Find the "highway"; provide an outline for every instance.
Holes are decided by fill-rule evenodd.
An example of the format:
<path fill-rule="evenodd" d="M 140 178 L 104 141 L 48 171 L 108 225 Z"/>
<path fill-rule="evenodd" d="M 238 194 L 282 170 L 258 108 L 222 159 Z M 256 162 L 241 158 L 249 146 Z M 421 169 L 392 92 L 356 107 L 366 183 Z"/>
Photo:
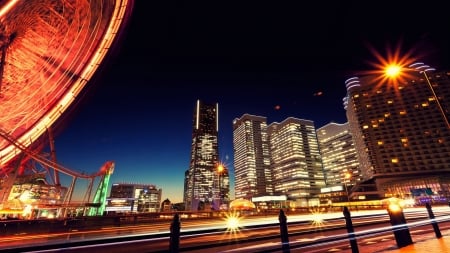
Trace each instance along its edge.
<path fill-rule="evenodd" d="M 122 252 L 132 249 L 133 252 L 168 252 L 171 220 L 167 220 L 146 224 L 124 225 L 79 231 L 73 230 L 66 232 L 38 234 L 19 234 L 8 236 L 3 236 L 0 245 L 0 252 L 61 252 L 62 248 L 67 252 L 105 252 L 109 253 Z M 276 252 L 280 250 L 280 228 L 277 214 L 268 216 L 239 216 L 239 229 L 228 229 L 226 220 L 221 218 L 207 219 L 181 219 L 180 252 Z M 335 213 L 287 214 L 289 237 L 292 253 L 297 249 L 308 249 L 315 252 L 323 252 L 335 248 L 349 248 L 349 241 L 344 218 L 342 213 Z M 351 212 L 353 224 L 358 241 L 367 240 L 371 238 L 382 238 L 386 240 L 393 240 L 392 228 L 386 210 L 375 210 L 371 211 L 357 211 Z M 410 208 L 403 211 L 412 234 L 432 231 L 431 223 L 425 208 Z M 448 226 L 450 217 L 450 207 L 433 207 L 434 213 L 438 222 L 443 226 Z"/>

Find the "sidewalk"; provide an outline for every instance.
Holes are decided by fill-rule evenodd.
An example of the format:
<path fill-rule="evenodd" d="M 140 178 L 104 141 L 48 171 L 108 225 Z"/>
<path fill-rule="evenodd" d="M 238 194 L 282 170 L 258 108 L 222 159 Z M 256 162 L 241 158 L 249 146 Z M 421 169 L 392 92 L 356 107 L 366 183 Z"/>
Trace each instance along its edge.
<path fill-rule="evenodd" d="M 412 238 L 413 244 L 400 248 L 399 249 L 395 241 L 396 240 L 387 240 L 383 242 L 370 243 L 370 241 L 364 242 L 365 241 L 360 242 L 359 252 L 362 253 L 428 253 L 450 253 L 450 230 L 441 231 L 442 237 L 438 239 L 434 233 L 428 233 L 421 235 L 416 235 L 412 234 Z"/>

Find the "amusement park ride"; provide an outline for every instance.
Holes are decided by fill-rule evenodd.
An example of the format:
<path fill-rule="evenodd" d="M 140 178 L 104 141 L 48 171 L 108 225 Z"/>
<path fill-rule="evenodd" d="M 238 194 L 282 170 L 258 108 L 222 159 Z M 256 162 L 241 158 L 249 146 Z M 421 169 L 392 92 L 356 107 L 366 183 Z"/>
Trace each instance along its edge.
<path fill-rule="evenodd" d="M 125 25 L 133 7 L 133 0 L 0 0 L 0 215 L 5 214 L 19 213 L 24 216 L 42 216 L 49 213 L 58 217 L 64 217 L 75 210 L 83 210 L 83 215 L 98 215 L 103 213 L 109 179 L 114 169 L 114 162 L 108 161 L 95 173 L 89 175 L 65 167 L 57 163 L 52 130 L 78 99 L 120 34 Z M 78 179 L 88 180 L 88 186 L 82 201 L 74 202 L 72 196 Z M 61 184 L 61 174 L 71 177 L 71 184 L 67 186 Z M 93 199 L 91 195 L 94 182 L 100 181 Z M 44 153 L 44 148 L 49 148 L 50 152 Z"/>

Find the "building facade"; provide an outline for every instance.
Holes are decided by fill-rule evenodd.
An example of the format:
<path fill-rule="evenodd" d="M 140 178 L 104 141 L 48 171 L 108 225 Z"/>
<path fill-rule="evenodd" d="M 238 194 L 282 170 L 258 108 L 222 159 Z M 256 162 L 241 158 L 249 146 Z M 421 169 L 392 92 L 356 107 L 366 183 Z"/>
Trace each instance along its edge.
<path fill-rule="evenodd" d="M 234 169 L 235 171 L 235 199 L 243 199 L 252 200 L 252 198 L 268 195 L 273 195 L 272 174 L 270 168 L 270 158 L 266 117 L 245 114 L 239 118 L 234 119 L 233 124 Z"/>
<path fill-rule="evenodd" d="M 325 185 L 322 162 L 314 124 L 312 121 L 290 117 L 279 123 L 275 122 L 268 125 L 269 152 L 270 152 L 274 191 L 276 195 L 284 194 L 291 203 L 291 207 L 302 207 L 315 206 L 319 205 L 319 197 L 320 191 Z"/>
<path fill-rule="evenodd" d="M 331 122 L 316 130 L 323 164 L 325 180 L 326 185 L 329 186 L 341 185 L 345 182 L 350 185 L 353 185 L 360 180 L 360 175 L 356 150 L 353 141 L 352 136 L 349 130 L 349 126 L 348 122 L 341 124 Z"/>
<path fill-rule="evenodd" d="M 228 172 L 218 171 L 219 160 L 218 143 L 218 103 L 207 103 L 197 100 L 193 118 L 193 126 L 191 152 L 189 168 L 185 173 L 184 199 L 185 209 L 189 211 L 200 210 L 211 208 L 218 209 L 223 202 L 221 198 L 225 198 L 226 190 L 218 188 L 220 187 L 229 189 Z"/>
<path fill-rule="evenodd" d="M 159 212 L 161 207 L 161 203 L 162 189 L 157 189 L 156 185 L 145 184 L 117 183 L 114 183 L 111 188 L 110 195 L 107 199 L 106 212 L 129 213 L 138 213 Z"/>
<path fill-rule="evenodd" d="M 388 197 L 393 196 L 405 198 L 411 197 L 416 199 L 417 204 L 426 201 L 448 201 L 449 195 L 450 169 L 450 130 L 448 122 L 450 106 L 450 72 L 438 72 L 421 63 L 411 65 L 404 76 L 394 82 L 388 79 L 373 75 L 351 78 L 346 81 L 347 95 L 344 101 L 344 105 L 357 152 L 361 171 L 362 181 L 374 180 L 380 197 Z"/>
<path fill-rule="evenodd" d="M 337 199 L 329 198 L 327 199 L 331 202 L 338 201 L 346 201 L 350 199 L 351 187 L 361 180 L 358 159 L 354 143 L 350 131 L 348 122 L 341 124 L 331 122 L 316 130 L 323 164 L 324 174 L 326 187 L 322 189 L 322 193 L 338 197 Z M 342 194 L 337 194 L 338 191 Z"/>

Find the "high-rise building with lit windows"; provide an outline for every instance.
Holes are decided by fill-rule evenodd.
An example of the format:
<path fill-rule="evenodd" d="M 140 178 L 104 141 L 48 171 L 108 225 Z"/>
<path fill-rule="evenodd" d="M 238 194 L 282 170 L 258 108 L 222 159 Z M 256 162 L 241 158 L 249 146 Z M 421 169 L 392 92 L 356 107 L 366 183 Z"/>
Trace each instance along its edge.
<path fill-rule="evenodd" d="M 363 181 L 373 180 L 381 197 L 395 196 L 404 198 L 413 197 L 418 204 L 427 201 L 440 202 L 449 200 L 450 168 L 450 130 L 448 121 L 450 106 L 450 72 L 437 72 L 428 66 L 419 63 L 409 66 L 405 75 L 394 82 L 372 75 L 351 78 L 346 81 L 347 95 L 344 101 L 348 120 L 357 151 Z"/>
<path fill-rule="evenodd" d="M 245 114 L 238 118 L 234 119 L 233 124 L 234 169 L 235 171 L 235 199 L 241 198 L 250 200 L 254 197 L 264 196 L 273 194 L 272 181 L 272 177 L 270 169 L 270 158 L 267 134 L 267 128 L 266 117 Z"/>
<path fill-rule="evenodd" d="M 359 164 L 356 151 L 350 131 L 348 121 L 342 124 L 331 122 L 316 130 L 319 143 L 320 151 L 324 170 L 325 182 L 327 186 L 332 186 L 341 185 L 345 183 L 349 186 L 353 185 L 360 180 Z"/>
<path fill-rule="evenodd" d="M 322 159 L 326 187 L 321 189 L 321 198 L 322 203 L 330 203 L 347 201 L 351 199 L 358 199 L 356 195 L 352 196 L 352 188 L 360 179 L 359 163 L 354 143 L 349 128 L 348 121 L 342 124 L 331 122 L 316 130 L 318 140 Z"/>
<path fill-rule="evenodd" d="M 191 152 L 189 169 L 185 173 L 184 200 L 186 210 L 202 210 L 209 207 L 214 208 L 219 208 L 221 202 L 221 198 L 228 198 L 228 191 L 225 189 L 229 189 L 228 170 L 219 172 L 217 170 L 219 164 L 218 141 L 218 103 L 207 103 L 197 100 L 193 117 L 193 126 Z"/>
<path fill-rule="evenodd" d="M 320 189 L 325 186 L 322 162 L 314 124 L 312 121 L 289 117 L 280 123 L 275 122 L 268 125 L 269 150 L 271 159 L 271 167 L 275 194 L 283 194 L 287 196 L 288 200 L 296 206 L 313 206 L 319 204 L 319 197 Z"/>

